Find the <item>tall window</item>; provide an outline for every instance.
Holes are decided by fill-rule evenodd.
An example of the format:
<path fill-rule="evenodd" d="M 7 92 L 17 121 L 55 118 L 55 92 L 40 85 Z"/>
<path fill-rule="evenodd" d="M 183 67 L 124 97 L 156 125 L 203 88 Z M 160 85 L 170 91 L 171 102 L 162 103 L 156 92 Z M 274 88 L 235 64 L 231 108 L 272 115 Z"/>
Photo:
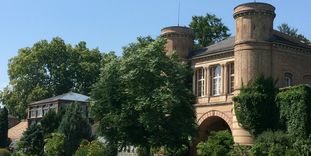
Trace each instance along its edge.
<path fill-rule="evenodd" d="M 196 73 L 197 75 L 196 74 L 197 80 L 197 96 L 204 96 L 205 94 L 205 73 L 204 68 L 199 68 L 201 69 L 198 69 Z"/>
<path fill-rule="evenodd" d="M 217 65 L 213 67 L 212 70 L 212 95 L 220 95 L 221 85 L 221 66 L 219 65 Z"/>
<path fill-rule="evenodd" d="M 234 68 L 234 63 L 230 63 L 229 65 L 228 63 L 228 89 L 229 93 L 233 93 L 234 89 L 234 71 L 235 73 Z"/>
<path fill-rule="evenodd" d="M 311 75 L 305 75 L 303 78 L 303 80 L 304 84 L 308 84 L 311 85 Z"/>
<path fill-rule="evenodd" d="M 284 76 L 284 83 L 285 87 L 293 86 L 292 85 L 292 80 L 293 82 L 292 78 L 293 80 L 293 75 L 290 73 L 285 73 Z"/>

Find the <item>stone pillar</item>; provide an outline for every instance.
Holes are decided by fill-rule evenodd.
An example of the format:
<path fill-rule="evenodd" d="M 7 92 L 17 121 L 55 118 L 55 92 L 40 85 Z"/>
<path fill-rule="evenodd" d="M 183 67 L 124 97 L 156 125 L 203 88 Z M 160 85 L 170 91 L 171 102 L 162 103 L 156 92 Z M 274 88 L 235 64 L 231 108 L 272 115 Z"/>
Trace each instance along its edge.
<path fill-rule="evenodd" d="M 219 65 L 221 66 L 221 93 L 219 94 L 224 95 L 225 94 L 224 89 L 224 81 L 225 71 L 224 73 L 225 69 L 225 65 L 223 64 Z"/>
<path fill-rule="evenodd" d="M 224 94 L 228 94 L 228 79 L 229 81 L 228 75 L 229 77 L 228 72 L 228 66 L 227 62 L 224 66 L 224 77 L 223 75 L 224 79 L 224 85 L 223 83 L 224 89 Z"/>
<path fill-rule="evenodd" d="M 207 92 L 207 96 L 210 97 L 211 95 L 211 73 L 210 66 L 208 66 L 207 68 L 206 66 L 207 75 L 206 79 L 207 89 L 206 87 Z"/>

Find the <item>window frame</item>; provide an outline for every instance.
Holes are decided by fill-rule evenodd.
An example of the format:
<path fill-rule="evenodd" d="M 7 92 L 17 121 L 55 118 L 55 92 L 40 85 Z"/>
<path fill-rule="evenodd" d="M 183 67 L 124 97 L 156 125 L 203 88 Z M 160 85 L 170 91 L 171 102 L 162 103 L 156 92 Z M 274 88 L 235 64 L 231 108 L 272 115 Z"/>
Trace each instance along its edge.
<path fill-rule="evenodd" d="M 206 83 L 205 72 L 206 72 L 204 68 L 202 66 L 200 69 L 199 67 L 196 71 L 196 93 L 198 94 L 195 94 L 199 97 L 204 97 L 205 95 L 206 88 L 205 85 L 206 84 L 205 81 Z"/>
<path fill-rule="evenodd" d="M 284 77 L 283 82 L 285 87 L 291 87 L 293 84 L 293 74 L 289 72 L 285 72 L 284 75 Z"/>
<path fill-rule="evenodd" d="M 222 81 L 222 69 L 220 64 L 216 64 L 218 65 L 213 65 L 211 69 L 211 95 L 213 96 L 217 96 L 221 95 Z M 216 74 L 216 70 L 218 70 L 217 72 Z"/>
<path fill-rule="evenodd" d="M 234 90 L 235 90 L 234 85 L 235 81 L 234 78 L 235 80 L 235 75 L 234 62 L 230 62 L 227 64 L 228 74 L 227 72 L 228 76 L 228 81 L 227 79 L 228 83 L 228 94 L 233 94 Z"/>

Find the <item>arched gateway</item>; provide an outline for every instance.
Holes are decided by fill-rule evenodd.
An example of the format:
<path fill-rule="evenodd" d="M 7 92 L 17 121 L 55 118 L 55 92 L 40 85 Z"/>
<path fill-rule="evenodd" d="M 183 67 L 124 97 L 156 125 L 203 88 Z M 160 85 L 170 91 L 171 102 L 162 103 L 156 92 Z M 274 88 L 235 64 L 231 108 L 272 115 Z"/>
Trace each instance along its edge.
<path fill-rule="evenodd" d="M 198 137 L 196 141 L 196 143 L 197 143 L 203 140 L 207 139 L 207 138 L 212 131 L 216 131 L 227 130 L 231 132 L 232 132 L 232 121 L 227 115 L 222 112 L 216 110 L 212 110 L 205 113 L 197 120 L 198 128 Z"/>

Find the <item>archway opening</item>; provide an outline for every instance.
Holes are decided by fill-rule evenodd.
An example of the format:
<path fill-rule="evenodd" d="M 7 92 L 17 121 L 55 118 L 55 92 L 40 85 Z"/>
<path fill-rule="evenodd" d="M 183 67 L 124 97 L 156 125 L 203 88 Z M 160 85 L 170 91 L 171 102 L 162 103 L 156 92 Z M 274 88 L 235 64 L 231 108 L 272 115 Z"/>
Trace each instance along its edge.
<path fill-rule="evenodd" d="M 217 131 L 228 130 L 231 134 L 231 130 L 230 127 L 225 120 L 217 116 L 213 116 L 206 118 L 200 125 L 198 128 L 198 142 L 205 140 L 207 140 L 208 137 L 212 131 Z"/>

